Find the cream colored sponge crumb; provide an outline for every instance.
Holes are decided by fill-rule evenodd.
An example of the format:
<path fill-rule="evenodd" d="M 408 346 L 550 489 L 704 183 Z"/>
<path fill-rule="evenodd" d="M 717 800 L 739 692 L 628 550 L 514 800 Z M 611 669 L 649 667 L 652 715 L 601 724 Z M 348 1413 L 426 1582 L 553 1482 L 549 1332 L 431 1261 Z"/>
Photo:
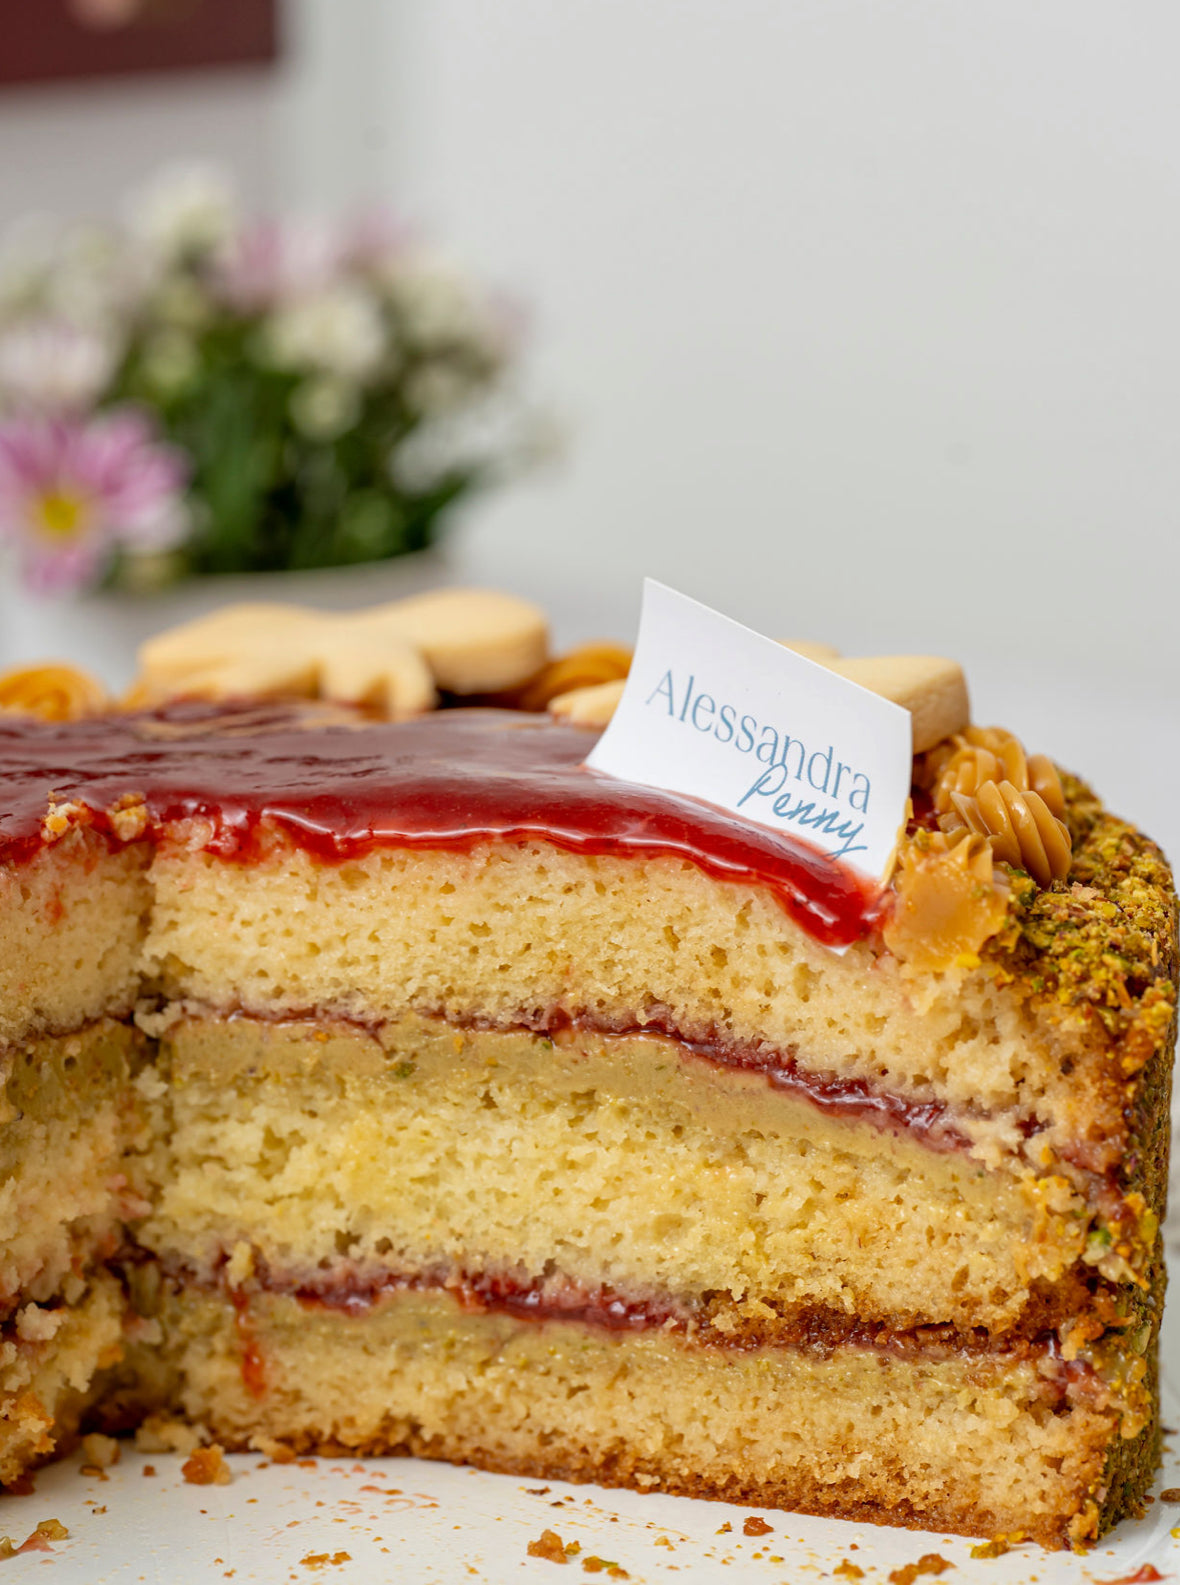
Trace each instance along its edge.
<path fill-rule="evenodd" d="M 940 1153 L 864 1122 L 830 1116 L 758 1074 L 721 1069 L 658 1037 L 608 1038 L 571 1031 L 559 1043 L 523 1032 L 457 1031 L 438 1021 L 408 1017 L 372 1033 L 322 1022 L 278 1023 L 240 1017 L 183 1019 L 163 1036 L 160 1061 L 168 1086 L 168 1125 L 153 1157 L 154 1208 L 137 1237 L 162 1257 L 210 1280 L 235 1250 L 275 1282 L 322 1289 L 376 1286 L 392 1272 L 510 1273 L 518 1281 L 612 1290 L 695 1313 L 705 1302 L 718 1325 L 736 1328 L 817 1307 L 903 1327 L 941 1322 L 1002 1332 L 1021 1323 L 1034 1292 L 1061 1281 L 1083 1253 L 1089 1227 L 1087 1208 L 1065 1183 L 1038 1181 L 1028 1169 L 984 1173 L 962 1152 Z"/>
<path fill-rule="evenodd" d="M 1017 1002 L 985 978 L 931 977 L 919 1006 L 892 959 L 875 957 L 863 941 L 840 958 L 815 942 L 763 891 L 712 880 L 687 862 L 579 856 L 539 843 L 482 843 L 465 852 L 388 850 L 330 866 L 285 843 L 249 868 L 174 843 L 159 853 L 150 872 L 155 895 L 144 959 L 171 995 L 268 1014 L 332 1011 L 369 1022 L 416 1010 L 508 1022 L 582 1013 L 609 1029 L 662 1021 L 689 1038 L 723 1038 L 800 1053 L 810 1069 L 858 1078 L 900 1094 L 963 1107 L 962 1127 L 1019 1149 L 1019 1119 L 1037 1115 L 1051 1144 L 1056 1118 L 1068 1138 L 1085 1063 L 1079 1058 L 1066 1078 L 1051 1029 L 1037 1030 Z"/>
<path fill-rule="evenodd" d="M 32 1037 L 0 1054 L 0 1308 L 23 1300 L 47 1301 L 72 1284 L 94 1259 L 107 1259 L 122 1245 L 124 1224 L 144 1211 L 145 1204 L 135 1182 L 133 1152 L 145 1149 L 151 1126 L 133 1081 L 146 1043 L 133 1028 L 112 1020 L 101 1020 L 72 1035 Z"/>
<path fill-rule="evenodd" d="M 129 1012 L 139 991 L 143 931 L 151 897 L 146 876 L 147 852 L 139 843 L 114 851 L 106 840 L 83 828 L 73 828 L 58 842 L 19 866 L 0 863 L 0 1048 L 33 1032 L 69 1033 L 102 1014 Z"/>

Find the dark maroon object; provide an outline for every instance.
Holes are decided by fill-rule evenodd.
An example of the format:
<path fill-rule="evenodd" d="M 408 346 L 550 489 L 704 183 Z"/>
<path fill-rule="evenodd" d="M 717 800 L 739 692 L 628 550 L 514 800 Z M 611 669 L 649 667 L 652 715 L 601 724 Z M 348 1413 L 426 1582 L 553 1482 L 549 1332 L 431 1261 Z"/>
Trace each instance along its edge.
<path fill-rule="evenodd" d="M 4 0 L 0 57 L 0 86 L 272 62 L 279 51 L 278 0 L 139 0 L 138 6 L 128 3 L 126 20 L 121 20 L 118 8 L 100 8 L 83 0 Z M 109 11 L 105 25 L 96 19 L 103 10 Z"/>

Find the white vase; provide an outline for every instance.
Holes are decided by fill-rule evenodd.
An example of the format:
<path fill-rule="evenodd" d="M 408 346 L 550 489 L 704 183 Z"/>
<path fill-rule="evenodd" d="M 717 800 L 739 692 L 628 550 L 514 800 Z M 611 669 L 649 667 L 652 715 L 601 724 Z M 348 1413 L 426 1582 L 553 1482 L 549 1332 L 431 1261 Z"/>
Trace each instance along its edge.
<path fill-rule="evenodd" d="M 434 547 L 387 561 L 312 571 L 247 573 L 193 579 L 155 595 L 100 592 L 71 597 L 39 598 L 12 581 L 0 580 L 0 668 L 48 659 L 65 660 L 92 672 L 116 690 L 125 687 L 135 674 L 136 649 L 148 637 L 228 603 L 274 601 L 328 610 L 349 610 L 384 603 L 455 581 L 453 563 L 444 549 Z"/>

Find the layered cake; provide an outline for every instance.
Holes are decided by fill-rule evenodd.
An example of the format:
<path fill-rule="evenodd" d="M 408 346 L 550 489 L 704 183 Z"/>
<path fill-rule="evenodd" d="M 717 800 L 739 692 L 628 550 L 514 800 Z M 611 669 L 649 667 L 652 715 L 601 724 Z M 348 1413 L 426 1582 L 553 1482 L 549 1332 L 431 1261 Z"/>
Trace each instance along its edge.
<path fill-rule="evenodd" d="M 889 885 L 873 884 L 813 848 L 690 799 L 594 775 L 583 763 L 617 693 L 626 658 L 600 646 L 589 665 L 487 640 L 488 627 L 460 621 L 443 645 L 403 616 L 392 624 L 415 661 L 373 665 L 349 633 L 333 673 L 319 626 L 269 671 L 208 625 L 150 653 L 131 710 L 60 721 L 0 714 L 0 1038 L 6 1070 L 0 1479 L 11 1482 L 104 1404 L 170 1409 L 199 1421 L 225 1448 L 426 1455 L 544 1478 L 574 1478 L 993 1537 L 1082 1545 L 1137 1508 L 1157 1461 L 1161 1252 L 1177 978 L 1176 902 L 1166 862 L 1151 842 L 1006 732 L 970 727 L 962 704 L 915 738 L 913 810 Z"/>

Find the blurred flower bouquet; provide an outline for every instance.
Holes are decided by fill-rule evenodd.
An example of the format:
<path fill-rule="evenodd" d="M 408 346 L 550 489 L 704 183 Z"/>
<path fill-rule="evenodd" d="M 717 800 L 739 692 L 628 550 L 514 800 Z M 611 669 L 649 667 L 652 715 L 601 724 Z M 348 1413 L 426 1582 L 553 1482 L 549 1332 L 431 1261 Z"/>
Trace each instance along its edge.
<path fill-rule="evenodd" d="M 138 198 L 121 225 L 14 238 L 0 264 L 0 538 L 14 545 L 29 584 L 44 591 L 93 587 L 156 588 L 188 575 L 314 568 L 387 559 L 430 545 L 447 508 L 526 461 L 536 438 L 536 423 L 512 389 L 514 326 L 510 316 L 439 259 L 377 221 L 337 227 L 243 222 L 231 193 L 211 172 L 192 170 L 163 178 Z"/>

